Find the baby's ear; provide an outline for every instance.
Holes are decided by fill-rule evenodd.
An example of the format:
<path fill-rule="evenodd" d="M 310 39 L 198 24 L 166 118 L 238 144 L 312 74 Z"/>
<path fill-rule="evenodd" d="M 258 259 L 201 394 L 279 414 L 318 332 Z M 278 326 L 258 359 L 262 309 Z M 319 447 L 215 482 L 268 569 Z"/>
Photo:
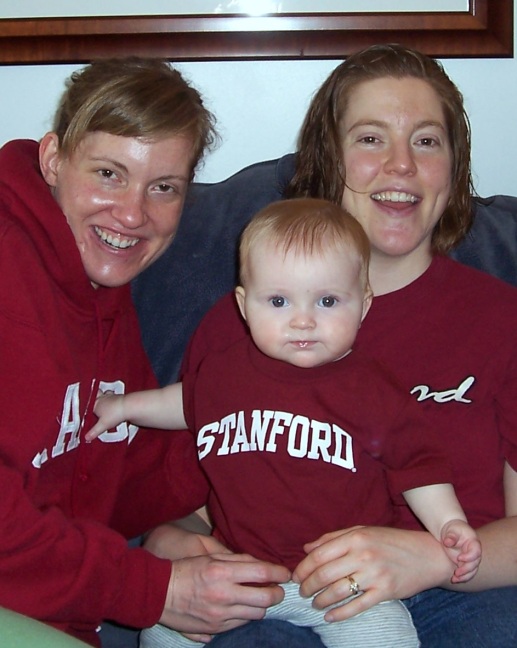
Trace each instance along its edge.
<path fill-rule="evenodd" d="M 363 305 L 361 321 L 362 322 L 366 316 L 371 306 L 373 298 L 373 292 L 369 288 L 365 294 L 363 301 Z"/>
<path fill-rule="evenodd" d="M 240 285 L 235 288 L 235 295 L 238 306 L 242 316 L 246 321 L 245 304 L 245 290 L 243 286 Z"/>

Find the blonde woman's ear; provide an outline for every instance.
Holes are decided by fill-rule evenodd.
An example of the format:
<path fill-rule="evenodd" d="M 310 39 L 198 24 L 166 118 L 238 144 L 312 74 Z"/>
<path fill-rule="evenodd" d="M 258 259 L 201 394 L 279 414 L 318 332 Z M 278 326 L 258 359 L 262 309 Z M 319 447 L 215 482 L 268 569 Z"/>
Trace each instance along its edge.
<path fill-rule="evenodd" d="M 39 162 L 41 172 L 45 181 L 50 187 L 54 187 L 57 185 L 60 160 L 60 155 L 58 137 L 56 133 L 52 132 L 49 132 L 44 135 L 39 144 Z"/>

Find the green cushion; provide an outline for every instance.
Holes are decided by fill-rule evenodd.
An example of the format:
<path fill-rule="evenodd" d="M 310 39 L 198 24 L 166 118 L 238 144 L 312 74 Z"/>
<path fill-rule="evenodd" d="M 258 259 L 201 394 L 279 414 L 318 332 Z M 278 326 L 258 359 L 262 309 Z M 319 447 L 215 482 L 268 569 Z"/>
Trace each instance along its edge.
<path fill-rule="evenodd" d="M 0 641 L 2 648 L 84 648 L 88 645 L 43 623 L 4 608 L 0 608 Z"/>

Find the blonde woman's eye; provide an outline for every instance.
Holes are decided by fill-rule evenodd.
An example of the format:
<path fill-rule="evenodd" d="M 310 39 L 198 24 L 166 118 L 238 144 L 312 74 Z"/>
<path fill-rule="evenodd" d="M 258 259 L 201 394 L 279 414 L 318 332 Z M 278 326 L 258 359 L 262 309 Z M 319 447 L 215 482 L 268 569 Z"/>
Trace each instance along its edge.
<path fill-rule="evenodd" d="M 115 174 L 112 170 L 108 169 L 100 169 L 98 172 L 101 177 L 108 179 L 114 178 Z"/>
<path fill-rule="evenodd" d="M 164 193 L 171 192 L 175 191 L 173 187 L 171 185 L 165 184 L 161 184 L 157 185 L 157 188 L 160 193 Z"/>

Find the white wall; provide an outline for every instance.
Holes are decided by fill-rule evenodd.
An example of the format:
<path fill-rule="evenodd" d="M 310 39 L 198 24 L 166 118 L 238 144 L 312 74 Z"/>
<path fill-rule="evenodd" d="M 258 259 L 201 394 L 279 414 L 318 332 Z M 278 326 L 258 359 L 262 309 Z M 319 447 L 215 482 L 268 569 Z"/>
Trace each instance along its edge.
<path fill-rule="evenodd" d="M 336 65 L 338 61 L 244 61 L 240 62 L 201 62 L 185 63 L 178 66 L 181 70 L 204 95 L 208 106 L 217 116 L 223 144 L 207 160 L 198 174 L 198 180 L 211 182 L 222 179 L 250 163 L 279 156 L 294 149 L 298 129 L 313 92 Z M 486 196 L 497 193 L 517 195 L 517 59 L 444 59 L 445 68 L 463 92 L 473 131 L 473 165 L 478 194 Z M 64 65 L 45 65 L 41 66 L 0 66 L 0 144 L 10 139 L 21 137 L 38 138 L 51 127 L 53 111 L 64 86 L 64 79 L 78 66 Z"/>

